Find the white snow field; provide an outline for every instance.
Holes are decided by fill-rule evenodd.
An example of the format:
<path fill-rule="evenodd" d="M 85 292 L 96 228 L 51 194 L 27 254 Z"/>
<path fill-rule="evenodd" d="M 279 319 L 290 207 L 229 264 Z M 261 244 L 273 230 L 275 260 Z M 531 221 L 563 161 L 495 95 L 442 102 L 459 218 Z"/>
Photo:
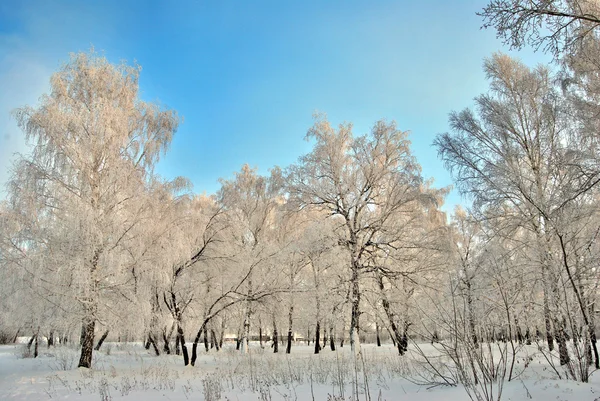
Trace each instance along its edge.
<path fill-rule="evenodd" d="M 312 346 L 296 345 L 289 356 L 284 353 L 273 354 L 270 347 L 261 348 L 253 343 L 249 354 L 243 356 L 229 344 L 218 352 L 211 350 L 208 354 L 202 349 L 195 367 L 184 367 L 181 357 L 168 355 L 156 357 L 139 344 L 107 343 L 94 356 L 94 369 L 77 369 L 78 351 L 65 347 L 50 348 L 42 347 L 38 358 L 23 358 L 23 345 L 0 345 L 0 400 L 148 400 L 228 400 L 232 401 L 309 400 L 339 401 L 370 400 L 458 401 L 470 399 L 462 385 L 448 386 L 422 383 L 428 376 L 414 345 L 409 346 L 409 354 L 401 357 L 391 345 L 378 346 L 362 345 L 363 356 L 355 366 L 348 345 L 333 352 L 326 348 L 320 355 L 314 355 Z M 504 384 L 501 400 L 586 401 L 600 400 L 600 374 L 593 373 L 589 384 L 556 378 L 556 374 L 545 359 L 535 352 L 535 347 L 525 347 L 514 365 L 517 378 Z M 427 343 L 420 346 L 426 354 L 436 355 L 437 350 Z M 494 383 L 494 394 L 498 391 Z"/>

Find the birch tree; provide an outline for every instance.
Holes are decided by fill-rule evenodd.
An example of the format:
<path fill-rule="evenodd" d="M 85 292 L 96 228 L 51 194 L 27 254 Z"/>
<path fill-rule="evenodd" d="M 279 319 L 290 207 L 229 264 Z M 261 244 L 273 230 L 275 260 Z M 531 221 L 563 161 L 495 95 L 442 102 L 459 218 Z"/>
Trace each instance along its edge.
<path fill-rule="evenodd" d="M 477 113 L 470 110 L 451 114 L 450 121 L 453 133 L 440 135 L 435 142 L 440 154 L 452 172 L 461 191 L 472 196 L 476 207 L 489 218 L 494 215 L 505 216 L 509 210 L 533 236 L 544 289 L 544 311 L 547 340 L 551 349 L 554 337 L 558 343 L 562 364 L 567 364 L 569 360 L 564 323 L 567 318 L 561 314 L 560 274 L 565 274 L 566 280 L 577 299 L 577 303 L 595 350 L 595 330 L 589 323 L 589 313 L 576 284 L 570 263 L 571 257 L 562 245 L 569 231 L 567 217 L 574 222 L 572 213 L 584 213 L 585 209 L 573 207 L 591 194 L 598 183 L 598 170 L 593 155 L 578 146 L 579 137 L 569 107 L 557 90 L 552 74 L 547 68 L 541 66 L 532 70 L 505 55 L 496 55 L 485 62 L 484 68 L 491 83 L 491 93 L 476 97 Z"/>
<path fill-rule="evenodd" d="M 75 54 L 51 79 L 51 93 L 42 96 L 38 107 L 23 107 L 15 111 L 16 120 L 33 147 L 32 154 L 17 161 L 9 190 L 10 199 L 22 212 L 22 232 L 31 236 L 28 246 L 43 260 L 48 257 L 57 262 L 35 272 L 54 293 L 66 294 L 77 303 L 83 326 L 83 343 L 79 366 L 89 368 L 92 363 L 92 349 L 96 324 L 117 308 L 115 301 L 125 295 L 133 282 L 130 269 L 125 269 L 130 242 L 140 233 L 136 231 L 140 222 L 147 218 L 145 201 L 138 196 L 145 191 L 145 184 L 161 154 L 165 152 L 179 123 L 176 112 L 139 100 L 139 66 L 114 65 L 94 52 Z M 70 278 L 70 282 L 54 282 L 55 278 Z M 56 237 L 68 229 L 68 238 Z M 63 227 L 62 231 L 52 232 L 55 227 Z"/>
<path fill-rule="evenodd" d="M 398 130 L 395 123 L 380 121 L 375 124 L 370 134 L 354 137 L 351 124 L 342 124 L 336 129 L 322 116 L 317 116 L 314 126 L 308 131 L 307 139 L 316 141 L 313 150 L 308 154 L 301 157 L 299 163 L 290 167 L 287 173 L 288 187 L 291 201 L 296 202 L 300 208 L 314 208 L 326 212 L 336 224 L 338 241 L 347 251 L 347 269 L 350 276 L 349 280 L 351 299 L 350 341 L 354 354 L 360 353 L 359 328 L 361 293 L 361 278 L 371 270 L 369 251 L 385 252 L 394 248 L 398 238 L 391 235 L 395 217 L 413 203 L 423 201 L 425 197 L 421 190 L 422 180 L 419 166 L 411 153 L 406 132 Z"/>
<path fill-rule="evenodd" d="M 243 353 L 248 352 L 248 343 L 252 316 L 254 312 L 254 303 L 258 297 L 265 296 L 266 281 L 270 280 L 264 270 L 272 259 L 278 252 L 277 247 L 273 247 L 273 242 L 268 239 L 273 233 L 275 213 L 276 208 L 283 202 L 281 169 L 277 168 L 272 169 L 269 177 L 260 176 L 252 169 L 245 164 L 233 180 L 221 180 L 221 189 L 219 193 L 219 201 L 223 206 L 236 226 L 237 237 L 234 241 L 238 244 L 240 253 L 236 260 L 245 279 L 243 284 L 246 288 L 246 301 L 242 332 L 241 344 Z M 263 273 L 258 272 L 262 267 Z"/>

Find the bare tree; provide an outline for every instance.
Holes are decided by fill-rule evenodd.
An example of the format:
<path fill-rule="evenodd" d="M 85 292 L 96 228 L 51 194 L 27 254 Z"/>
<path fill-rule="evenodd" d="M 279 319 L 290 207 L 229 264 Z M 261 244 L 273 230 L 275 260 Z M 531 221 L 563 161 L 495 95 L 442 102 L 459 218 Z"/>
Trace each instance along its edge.
<path fill-rule="evenodd" d="M 572 52 L 589 35 L 596 35 L 600 25 L 600 6 L 596 0 L 493 0 L 478 14 L 484 18 L 484 28 L 496 28 L 498 37 L 502 38 L 504 42 L 514 48 L 520 49 L 526 44 L 530 44 L 536 49 L 542 49 L 550 52 L 557 58 L 564 53 Z"/>

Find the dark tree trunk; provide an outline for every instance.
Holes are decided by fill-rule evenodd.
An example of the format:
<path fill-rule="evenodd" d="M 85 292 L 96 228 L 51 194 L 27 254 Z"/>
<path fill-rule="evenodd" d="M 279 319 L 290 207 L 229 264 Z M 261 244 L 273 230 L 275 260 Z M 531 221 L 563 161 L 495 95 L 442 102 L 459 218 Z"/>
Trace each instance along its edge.
<path fill-rule="evenodd" d="M 376 339 L 377 347 L 381 347 L 380 330 L 378 322 L 376 322 Z"/>
<path fill-rule="evenodd" d="M 214 329 L 211 329 L 211 343 L 213 343 L 216 350 L 217 351 L 221 350 L 218 342 L 218 338 L 217 337 Z"/>
<path fill-rule="evenodd" d="M 321 350 L 320 341 L 320 323 L 321 322 L 317 321 L 316 325 L 315 340 L 314 354 L 319 354 L 320 350 Z"/>
<path fill-rule="evenodd" d="M 84 323 L 83 338 L 83 342 L 82 346 L 80 359 L 77 367 L 91 368 L 92 364 L 92 360 L 94 341 L 95 320 L 91 318 Z"/>
<path fill-rule="evenodd" d="M 278 353 L 278 347 L 279 343 L 278 338 L 278 334 L 276 322 L 275 318 L 273 318 L 273 351 L 274 353 Z"/>
<path fill-rule="evenodd" d="M 290 354 L 291 353 L 291 349 L 293 334 L 293 310 L 294 308 L 292 304 L 289 309 L 288 320 L 288 332 L 287 339 L 286 354 Z"/>
<path fill-rule="evenodd" d="M 54 332 L 53 330 L 49 332 L 47 346 L 49 349 L 52 346 L 54 346 Z"/>
<path fill-rule="evenodd" d="M 259 342 L 260 348 L 264 348 L 263 344 L 263 340 L 262 327 L 263 326 L 259 325 Z"/>
<path fill-rule="evenodd" d="M 107 337 L 109 333 L 109 331 L 107 328 L 99 340 L 97 344 L 94 349 L 94 350 L 98 351 Z"/>
<path fill-rule="evenodd" d="M 178 323 L 177 328 L 177 334 L 181 348 L 183 356 L 184 362 L 184 366 L 188 366 L 189 364 L 189 357 L 187 348 L 185 342 L 184 333 L 182 328 Z"/>
<path fill-rule="evenodd" d="M 206 352 L 209 352 L 208 332 L 208 329 L 206 325 L 204 325 L 203 337 L 205 349 Z M 195 363 L 195 358 L 192 358 L 194 361 Z"/>
<path fill-rule="evenodd" d="M 208 352 L 208 348 L 207 329 L 208 319 L 205 319 L 197 334 L 195 338 L 192 346 L 192 350 L 191 365 L 194 366 L 197 358 L 197 347 L 199 342 L 202 335 L 204 335 L 204 342 L 206 351 Z"/>
<path fill-rule="evenodd" d="M 38 332 L 35 333 L 31 338 L 28 343 L 27 347 L 29 352 L 31 352 L 31 346 L 34 345 L 34 349 L 33 356 L 35 358 L 37 358 L 38 354 L 38 342 L 39 330 L 38 328 Z"/>
<path fill-rule="evenodd" d="M 407 351 L 408 341 L 408 330 L 411 325 L 412 324 L 406 321 L 405 320 L 402 336 L 400 343 L 402 350 L 401 355 Z"/>
<path fill-rule="evenodd" d="M 600 361 L 597 346 L 597 340 L 595 328 L 595 303 L 593 302 L 589 308 L 589 317 L 590 315 L 588 326 L 588 333 L 590 337 L 590 344 L 593 351 L 595 368 L 600 370 Z"/>
<path fill-rule="evenodd" d="M 38 354 L 38 339 L 39 335 L 37 334 L 35 335 L 34 352 L 34 358 L 37 358 Z"/>
<path fill-rule="evenodd" d="M 169 355 L 171 354 L 169 341 L 170 343 L 169 337 L 167 337 L 166 328 L 165 328 L 162 333 L 163 339 L 163 352 Z"/>
<path fill-rule="evenodd" d="M 241 340 L 238 336 L 236 339 L 236 350 L 239 351 L 240 349 L 241 344 Z"/>
<path fill-rule="evenodd" d="M 334 327 L 330 327 L 330 349 L 331 351 L 335 351 Z"/>
<path fill-rule="evenodd" d="M 558 345 L 559 351 L 559 358 L 561 366 L 568 364 L 570 362 L 570 358 L 567 346 L 567 340 L 565 331 L 565 327 L 563 325 L 558 319 L 554 319 L 555 327 L 555 338 Z"/>
<path fill-rule="evenodd" d="M 175 353 L 176 355 L 180 355 L 181 354 L 180 349 L 180 339 L 178 334 L 176 337 L 175 349 Z"/>
<path fill-rule="evenodd" d="M 383 279 L 380 275 L 378 278 L 379 286 L 381 294 L 382 305 L 390 326 L 389 330 L 391 329 L 390 335 L 392 339 L 393 344 L 397 348 L 400 355 L 403 355 L 405 350 L 402 344 L 402 335 L 395 321 L 396 320 L 394 314 L 391 309 L 389 301 L 384 292 L 385 288 L 384 286 Z"/>

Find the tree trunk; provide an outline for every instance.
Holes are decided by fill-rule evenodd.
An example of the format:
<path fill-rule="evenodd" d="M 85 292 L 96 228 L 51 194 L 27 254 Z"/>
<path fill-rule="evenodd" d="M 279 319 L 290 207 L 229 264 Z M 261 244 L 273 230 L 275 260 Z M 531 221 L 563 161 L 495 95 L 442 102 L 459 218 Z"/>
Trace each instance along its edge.
<path fill-rule="evenodd" d="M 149 333 L 148 336 L 148 341 L 152 346 L 155 352 L 156 356 L 160 356 L 160 352 L 155 340 L 151 333 Z"/>
<path fill-rule="evenodd" d="M 400 346 L 402 350 L 403 351 L 399 354 L 402 355 L 407 351 L 408 341 L 408 330 L 411 324 L 407 321 L 405 319 L 403 327 L 403 331 L 400 343 Z"/>
<path fill-rule="evenodd" d="M 381 347 L 380 330 L 378 322 L 376 322 L 376 339 L 377 347 Z"/>
<path fill-rule="evenodd" d="M 334 330 L 333 326 L 330 326 L 330 349 L 331 351 L 335 351 L 335 343 L 334 334 Z"/>
<path fill-rule="evenodd" d="M 217 337 L 214 329 L 211 329 L 211 343 L 214 344 L 216 351 L 219 351 L 220 349 L 220 345 L 219 347 L 218 339 Z"/>
<path fill-rule="evenodd" d="M 81 353 L 79 362 L 77 367 L 91 368 L 92 364 L 92 358 L 94 342 L 95 318 L 87 318 L 83 326 L 83 339 Z"/>
<path fill-rule="evenodd" d="M 294 309 L 293 305 L 290 305 L 288 317 L 288 334 L 287 339 L 286 354 L 290 354 L 291 353 L 291 349 L 293 333 L 293 309 Z"/>
<path fill-rule="evenodd" d="M 397 345 L 396 336 L 395 338 L 394 332 L 393 334 L 391 330 L 390 332 L 390 328 L 387 328 L 386 326 L 386 328 L 391 339 L 394 347 L 398 346 Z M 433 340 L 432 343 L 433 345 Z M 394 325 L 395 327 L 395 324 Z"/>
<path fill-rule="evenodd" d="M 83 345 L 85 338 L 85 332 L 86 328 L 85 324 L 82 324 L 80 335 L 80 346 L 84 346 Z"/>
<path fill-rule="evenodd" d="M 551 327 L 551 319 L 549 307 L 548 302 L 548 295 L 544 289 L 543 300 L 544 318 L 546 334 L 546 338 L 548 345 L 549 352 L 554 350 L 554 338 Z"/>
<path fill-rule="evenodd" d="M 259 344 L 261 349 L 265 347 L 263 345 L 263 340 L 262 327 L 263 326 L 259 325 Z"/>
<path fill-rule="evenodd" d="M 515 315 L 514 319 L 514 323 L 516 328 L 516 339 L 519 344 L 523 344 L 523 340 L 524 340 L 521 328 L 519 324 L 518 318 Z"/>
<path fill-rule="evenodd" d="M 16 332 L 12 340 L 13 345 L 15 343 L 16 343 L 20 333 L 21 329 L 19 327 Z"/>
<path fill-rule="evenodd" d="M 473 303 L 472 288 L 471 281 L 471 277 L 468 276 L 468 272 L 466 272 L 465 276 L 465 281 L 467 289 L 467 295 L 468 319 L 470 335 L 472 343 L 477 347 L 478 342 L 478 338 L 476 332 L 475 316 Z"/>
<path fill-rule="evenodd" d="M 241 341 L 241 352 L 244 353 L 248 353 L 249 351 L 249 347 L 250 325 L 250 321 L 252 312 L 250 304 L 250 302 L 248 302 L 248 309 L 244 319 L 243 326 L 242 336 Z"/>
<path fill-rule="evenodd" d="M 34 358 L 37 358 L 38 354 L 38 340 L 39 334 L 37 334 L 35 335 L 34 352 Z"/>
<path fill-rule="evenodd" d="M 561 366 L 568 364 L 570 362 L 570 358 L 567 346 L 567 342 L 565 330 L 561 322 L 560 324 L 556 318 L 555 323 L 555 335 L 559 350 L 559 358 Z"/>
<path fill-rule="evenodd" d="M 107 337 L 109 333 L 109 331 L 107 328 L 99 340 L 97 344 L 94 348 L 94 350 L 98 351 Z"/>
<path fill-rule="evenodd" d="M 278 353 L 278 347 L 279 343 L 278 338 L 278 332 L 277 328 L 276 321 L 275 317 L 273 315 L 273 351 L 274 353 Z"/>
<path fill-rule="evenodd" d="M 54 332 L 55 331 L 51 330 L 48 336 L 48 338 L 47 347 L 50 348 L 52 346 L 54 346 Z"/>
<path fill-rule="evenodd" d="M 316 324 L 315 341 L 314 354 L 319 354 L 320 350 L 321 350 L 320 341 L 320 323 L 318 320 Z"/>
<path fill-rule="evenodd" d="M 397 347 L 399 354 L 402 355 L 404 354 L 404 349 L 402 345 L 402 335 L 395 321 L 395 315 L 391 309 L 389 301 L 385 293 L 385 287 L 383 281 L 383 277 L 380 275 L 378 275 L 378 281 L 381 294 L 382 305 L 390 326 L 388 330 L 391 330 L 390 336 L 391 336 L 394 346 Z"/>
<path fill-rule="evenodd" d="M 182 327 L 178 324 L 177 325 L 177 336 L 179 340 L 179 343 L 181 346 L 184 362 L 184 366 L 188 366 L 189 364 L 189 357 L 188 352 L 185 341 L 184 334 Z"/>
<path fill-rule="evenodd" d="M 221 319 L 221 329 L 219 339 L 219 349 L 221 349 L 223 348 L 223 344 L 225 331 L 226 325 L 225 326 L 225 321 L 222 317 Z"/>
<path fill-rule="evenodd" d="M 567 252 L 563 237 L 562 235 L 558 235 L 559 240 L 561 245 L 561 249 L 563 257 L 563 264 L 574 292 L 585 324 L 588 328 L 588 332 L 595 359 L 595 368 L 600 370 L 600 363 L 596 340 L 595 328 L 590 324 L 590 320 L 588 317 L 588 310 L 582 297 L 582 295 L 578 289 L 571 271 L 570 265 L 569 265 Z"/>
<path fill-rule="evenodd" d="M 197 347 L 201 337 L 204 333 L 204 340 L 206 351 L 208 352 L 207 328 L 208 323 L 211 319 L 205 319 L 202 324 L 195 338 L 192 346 L 192 350 L 191 365 L 194 366 L 197 358 Z"/>
<path fill-rule="evenodd" d="M 209 352 L 208 332 L 208 329 L 206 325 L 205 324 L 203 333 L 205 350 L 207 352 Z M 193 357 L 192 359 L 194 359 Z"/>
<path fill-rule="evenodd" d="M 169 355 L 171 354 L 170 347 L 170 343 L 169 345 L 170 340 L 170 336 L 171 335 L 167 336 L 166 327 L 165 327 L 162 332 L 163 340 L 163 352 Z"/>
<path fill-rule="evenodd" d="M 359 276 L 359 269 L 356 263 L 353 260 L 351 285 L 352 287 L 352 307 L 351 311 L 350 334 L 350 341 L 352 353 L 356 356 L 360 353 L 359 321 L 360 315 L 360 299 Z"/>

